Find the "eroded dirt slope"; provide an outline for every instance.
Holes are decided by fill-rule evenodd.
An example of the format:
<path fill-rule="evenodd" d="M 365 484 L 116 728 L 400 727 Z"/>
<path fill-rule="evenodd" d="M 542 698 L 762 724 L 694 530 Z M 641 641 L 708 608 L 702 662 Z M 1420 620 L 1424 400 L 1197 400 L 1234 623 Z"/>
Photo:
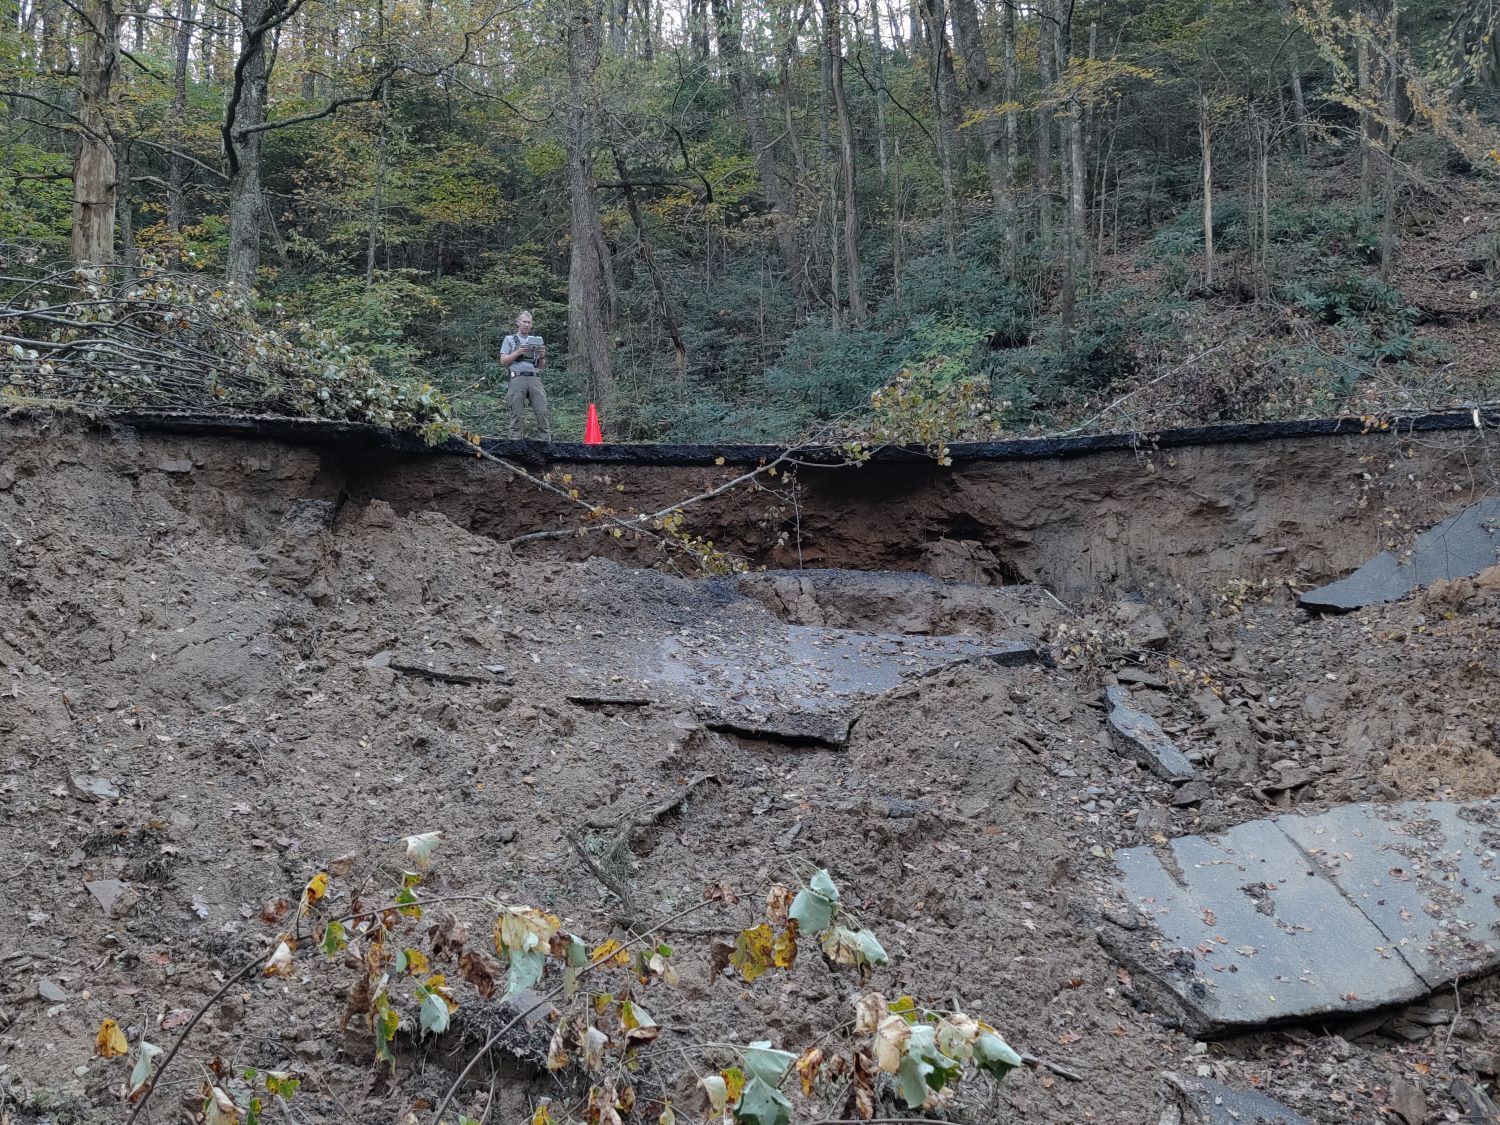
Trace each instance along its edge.
<path fill-rule="evenodd" d="M 1445 1084 L 1494 1076 L 1500 1010 L 1492 983 L 1433 1001 L 1436 1016 L 1203 1045 L 1167 1027 L 1092 935 L 1109 910 L 1112 848 L 1340 800 L 1496 792 L 1500 601 L 1493 575 L 1346 618 L 1306 618 L 1286 585 L 1202 584 L 1190 594 L 1155 588 L 1148 614 L 1109 598 L 1037 599 L 1024 624 L 1057 659 L 1056 666 L 967 664 L 912 680 L 859 705 L 844 751 L 714 733 L 700 705 L 608 679 L 589 658 L 620 638 L 681 635 L 704 591 L 684 578 L 593 562 L 517 556 L 405 494 L 393 505 L 330 470 L 326 457 L 289 449 L 64 430 L 11 432 L 0 491 L 3 830 L 9 846 L 0 1078 L 17 1120 L 118 1120 L 125 1065 L 91 1057 L 100 1020 L 160 1043 L 280 927 L 259 917 L 264 903 L 295 898 L 312 873 L 333 867 L 332 905 L 369 900 L 410 867 L 402 838 L 441 829 L 429 890 L 548 908 L 594 939 L 612 933 L 619 908 L 566 841 L 670 799 L 689 779 L 711 772 L 718 780 L 631 838 L 623 871 L 645 916 L 666 916 L 726 883 L 744 897 L 700 911 L 688 925 L 721 934 L 755 921 L 767 884 L 826 866 L 894 964 L 871 978 L 886 994 L 958 1003 L 1080 1079 L 1024 1069 L 952 1107 L 957 1121 L 1157 1121 L 1165 1069 L 1259 1087 L 1318 1122 L 1385 1120 L 1399 1082 L 1421 1090 L 1435 1117 L 1453 1105 Z M 312 956 L 290 981 L 252 977 L 213 1007 L 156 1095 L 162 1121 L 197 1103 L 201 1061 L 294 1070 L 305 1077 L 299 1121 L 398 1121 L 449 1085 L 494 1006 L 463 985 L 454 1032 L 424 1044 L 404 1034 L 395 1080 L 383 1080 L 355 1023 L 339 1032 L 352 972 Z M 768 1039 L 797 1050 L 847 1023 L 858 982 L 805 958 L 752 984 L 710 971 L 711 932 L 672 935 L 682 982 L 642 998 L 669 1033 L 641 1083 L 692 1113 L 697 1044 Z M 1192 788 L 1173 789 L 1117 754 L 1105 724 L 1100 688 L 1117 672 L 1204 770 Z M 565 1097 L 571 1088 L 538 1072 L 506 1071 L 491 1120 L 522 1121 L 540 1096 Z M 881 627 L 847 609 L 771 601 L 800 625 Z M 128 884 L 107 913 L 84 883 Z M 487 933 L 483 904 L 454 901 L 473 933 Z M 77 778 L 105 778 L 119 797 L 90 800 Z M 939 619 L 939 629 L 999 628 L 994 619 Z M 477 1114 L 490 1079 L 464 1094 Z"/>

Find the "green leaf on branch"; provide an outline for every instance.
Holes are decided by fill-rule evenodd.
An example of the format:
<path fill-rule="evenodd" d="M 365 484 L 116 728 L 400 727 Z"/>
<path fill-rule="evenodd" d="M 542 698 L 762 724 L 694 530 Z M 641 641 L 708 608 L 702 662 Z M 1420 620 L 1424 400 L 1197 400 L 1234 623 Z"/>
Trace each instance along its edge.
<path fill-rule="evenodd" d="M 752 1077 L 760 1080 L 774 1087 L 778 1086 L 797 1057 L 794 1053 L 771 1048 L 769 1041 L 758 1041 L 750 1044 L 744 1051 L 744 1061 L 745 1069 Z"/>
<path fill-rule="evenodd" d="M 775 1087 L 757 1076 L 748 1081 L 734 1111 L 735 1120 L 743 1125 L 789 1125 L 792 1118 L 792 1102 Z"/>
<path fill-rule="evenodd" d="M 720 1075 L 711 1075 L 700 1078 L 700 1082 L 711 1108 L 716 1115 L 722 1115 L 728 1104 L 728 1094 L 727 1083 L 724 1077 Z"/>
<path fill-rule="evenodd" d="M 510 969 L 507 981 L 506 995 L 511 996 L 534 985 L 541 980 L 545 966 L 546 949 L 545 947 L 524 952 L 510 952 Z"/>
<path fill-rule="evenodd" d="M 983 1032 L 976 1039 L 974 1045 L 974 1059 L 977 1066 L 991 1074 L 998 1081 L 1002 1081 L 1011 1070 L 1022 1065 L 1023 1060 L 1020 1055 L 999 1036 L 992 1032 Z"/>
<path fill-rule="evenodd" d="M 162 1048 L 142 1040 L 137 1060 L 131 1071 L 129 1078 L 128 1093 L 132 1097 L 144 1089 L 151 1080 L 154 1060 L 162 1053 Z"/>
<path fill-rule="evenodd" d="M 788 914 L 789 919 L 797 922 L 800 933 L 819 934 L 830 926 L 834 916 L 836 901 L 815 892 L 809 888 L 803 888 L 794 898 Z"/>
<path fill-rule="evenodd" d="M 420 1024 L 425 1031 L 440 1034 L 447 1030 L 450 1020 L 450 1010 L 445 1000 L 437 992 L 429 992 L 422 1003 L 419 1015 Z"/>
<path fill-rule="evenodd" d="M 569 999 L 576 993 L 578 978 L 581 971 L 589 962 L 587 946 L 579 937 L 569 934 L 565 956 L 565 966 L 563 971 L 564 993 Z"/>
<path fill-rule="evenodd" d="M 903 1098 L 910 1108 L 917 1108 L 926 1101 L 928 1090 L 939 1091 L 961 1078 L 962 1063 L 944 1054 L 937 1047 L 936 1031 L 931 1025 L 919 1024 L 912 1027 L 897 1075 L 897 1079 Z"/>
<path fill-rule="evenodd" d="M 406 850 L 408 857 L 422 869 L 426 870 L 430 863 L 431 854 L 444 838 L 443 831 L 434 831 L 405 837 Z"/>
<path fill-rule="evenodd" d="M 793 901 L 787 916 L 797 922 L 801 933 L 816 934 L 828 928 L 832 922 L 840 900 L 839 890 L 826 869 L 818 869 L 809 882 L 808 887 L 801 889 Z"/>
<path fill-rule="evenodd" d="M 345 927 L 341 921 L 333 919 L 325 925 L 322 937 L 319 943 L 319 947 L 326 956 L 331 959 L 348 945 Z"/>
<path fill-rule="evenodd" d="M 842 927 L 834 927 L 825 933 L 820 942 L 824 954 L 836 964 L 855 966 L 874 966 L 888 964 L 888 956 L 872 933 L 867 930 L 852 931 Z"/>

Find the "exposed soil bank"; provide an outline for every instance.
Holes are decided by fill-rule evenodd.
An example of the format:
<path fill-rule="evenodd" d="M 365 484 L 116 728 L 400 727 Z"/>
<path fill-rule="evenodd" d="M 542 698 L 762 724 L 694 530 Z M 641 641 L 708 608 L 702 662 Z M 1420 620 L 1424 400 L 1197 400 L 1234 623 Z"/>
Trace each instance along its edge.
<path fill-rule="evenodd" d="M 494 542 L 559 520 L 562 510 L 491 465 L 369 448 L 84 428 L 76 421 L 27 420 L 0 430 L 0 836 L 13 860 L 0 927 L 0 1092 L 20 1122 L 118 1121 L 125 1061 L 91 1057 L 102 1018 L 159 1044 L 277 929 L 259 911 L 333 865 L 332 907 L 379 896 L 408 864 L 400 838 L 442 828 L 431 889 L 547 906 L 594 940 L 610 934 L 617 907 L 565 840 L 664 802 L 702 772 L 716 775 L 660 823 L 632 833 L 622 864 L 640 911 L 665 916 L 725 881 L 745 897 L 691 920 L 732 930 L 756 920 L 768 882 L 824 864 L 896 962 L 873 985 L 968 1009 L 995 1022 L 1013 1044 L 1079 1072 L 1082 1082 L 1024 1069 L 951 1112 L 957 1122 L 1157 1122 L 1165 1069 L 1261 1088 L 1323 1125 L 1387 1120 L 1396 1089 L 1420 1088 L 1433 1121 L 1456 1106 L 1447 1083 L 1494 1078 L 1500 1015 L 1493 980 L 1395 1018 L 1200 1045 L 1170 1026 L 1095 939 L 1094 928 L 1118 911 L 1112 850 L 1354 800 L 1488 796 L 1500 789 L 1500 571 L 1344 617 L 1308 617 L 1273 576 L 1329 577 L 1494 487 L 1493 433 L 1345 437 L 1011 463 L 804 471 L 796 496 L 744 489 L 705 504 L 696 528 L 769 563 L 795 563 L 798 513 L 804 561 L 1047 581 L 1081 612 L 1071 613 L 1040 589 L 972 590 L 888 578 L 778 575 L 709 583 L 564 556 L 605 547 L 653 564 L 653 550 L 599 537 L 535 542 L 512 554 Z M 422 1120 L 497 1009 L 464 983 L 456 1031 L 434 1044 L 403 1030 L 397 1078 L 380 1078 L 361 1022 L 339 1031 L 352 973 L 308 955 L 291 981 L 255 977 L 208 1012 L 155 1105 L 164 1121 L 193 1099 L 203 1062 L 295 1070 L 307 1080 L 296 1111 L 306 1122 Z M 648 658 L 723 659 L 719 637 L 771 637 L 784 628 L 1037 634 L 1056 666 L 968 662 L 861 701 L 842 750 L 716 732 L 706 695 L 691 706 L 654 688 Z M 673 1049 L 766 1037 L 796 1050 L 848 1022 L 855 982 L 810 958 L 749 984 L 711 969 L 708 934 L 675 936 L 681 988 L 654 983 L 642 997 Z M 582 490 L 646 510 L 723 481 L 728 468 L 593 465 L 552 466 Z M 1100 689 L 1114 672 L 1201 772 L 1179 788 L 1118 753 Z M 492 1121 L 525 1121 L 537 1097 L 568 1091 L 524 1069 L 501 1075 Z M 682 1120 L 698 1120 L 690 1079 L 663 1062 L 640 1077 L 642 1089 L 673 1093 Z M 773 662 L 758 657 L 723 694 L 763 692 Z M 129 887 L 108 913 L 83 884 L 113 879 Z M 471 902 L 454 907 L 481 938 L 494 918 Z M 72 775 L 109 781 L 120 795 L 96 800 Z M 463 1108 L 482 1113 L 489 1072 Z M 830 1100 L 801 1117 L 839 1116 Z"/>
<path fill-rule="evenodd" d="M 1311 584 L 1330 580 L 1500 488 L 1500 419 L 1486 415 L 1478 428 L 1347 432 L 1354 424 L 1296 424 L 1309 432 L 1278 438 L 1293 425 L 1225 429 L 1210 443 L 1117 449 L 1115 440 L 1077 439 L 1050 457 L 1036 457 L 1049 443 L 1006 443 L 944 468 L 927 459 L 880 460 L 858 467 L 803 466 L 693 505 L 684 529 L 764 566 L 928 571 L 938 577 L 985 583 L 1035 581 L 1070 599 L 1114 589 L 1178 588 L 1198 594 L 1232 580 L 1290 579 Z M 297 498 L 384 500 L 400 512 L 437 511 L 468 531 L 502 541 L 540 530 L 565 530 L 586 523 L 582 511 L 485 461 L 380 448 L 366 434 L 294 427 L 295 444 L 132 429 L 71 438 L 42 452 L 43 461 L 93 463 L 142 479 L 170 478 L 175 492 L 245 491 Z M 584 500 L 624 513 L 651 512 L 721 485 L 744 471 L 744 467 L 640 463 L 641 448 L 614 452 L 622 463 L 600 462 L 595 451 L 531 467 L 568 482 Z M 636 565 L 656 565 L 660 554 L 654 541 L 591 535 L 524 546 L 523 555 L 580 558 L 598 554 Z M 34 458 L 18 447 L 7 471 L 18 476 L 39 470 Z M 201 467 L 195 474 L 161 469 L 185 462 Z M 1220 431 L 1200 430 L 1177 435 L 1204 441 Z M 499 447 L 532 458 L 535 448 Z"/>

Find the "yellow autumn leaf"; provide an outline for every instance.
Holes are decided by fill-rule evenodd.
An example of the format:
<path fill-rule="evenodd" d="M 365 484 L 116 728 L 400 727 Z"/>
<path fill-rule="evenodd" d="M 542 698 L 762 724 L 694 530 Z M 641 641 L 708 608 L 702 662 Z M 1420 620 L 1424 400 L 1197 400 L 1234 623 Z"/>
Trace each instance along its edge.
<path fill-rule="evenodd" d="M 776 937 L 773 947 L 773 963 L 777 968 L 790 969 L 794 963 L 798 952 L 797 941 L 798 923 L 794 920 L 790 920 L 783 931 Z"/>
<path fill-rule="evenodd" d="M 619 942 L 612 938 L 606 940 L 593 950 L 590 959 L 591 963 L 598 963 L 612 959 L 620 966 L 628 965 L 630 961 L 630 951 Z"/>
<path fill-rule="evenodd" d="M 305 916 L 317 902 L 324 898 L 327 892 L 330 880 L 329 874 L 325 871 L 319 871 L 308 882 L 301 897 L 299 913 Z"/>
<path fill-rule="evenodd" d="M 406 971 L 414 976 L 428 973 L 430 969 L 430 962 L 427 956 L 422 950 L 415 948 L 408 948 L 404 950 Z"/>
<path fill-rule="evenodd" d="M 530 1119 L 529 1125 L 554 1125 L 554 1119 L 546 1102 L 538 1105 L 534 1113 Z"/>
<path fill-rule="evenodd" d="M 773 934 L 768 924 L 762 923 L 739 934 L 730 961 L 739 971 L 746 982 L 752 982 L 765 972 L 773 964 Z"/>
<path fill-rule="evenodd" d="M 805 1096 L 812 1097 L 814 1082 L 824 1061 L 824 1051 L 820 1048 L 814 1047 L 806 1050 L 795 1062 L 794 1068 Z"/>
<path fill-rule="evenodd" d="M 128 1050 L 128 1041 L 115 1019 L 105 1019 L 101 1024 L 96 1037 L 95 1053 L 101 1057 L 108 1059 L 126 1054 Z"/>
<path fill-rule="evenodd" d="M 746 1080 L 742 1071 L 737 1067 L 730 1067 L 719 1072 L 724 1081 L 729 1104 L 733 1105 L 738 1103 L 745 1086 Z"/>

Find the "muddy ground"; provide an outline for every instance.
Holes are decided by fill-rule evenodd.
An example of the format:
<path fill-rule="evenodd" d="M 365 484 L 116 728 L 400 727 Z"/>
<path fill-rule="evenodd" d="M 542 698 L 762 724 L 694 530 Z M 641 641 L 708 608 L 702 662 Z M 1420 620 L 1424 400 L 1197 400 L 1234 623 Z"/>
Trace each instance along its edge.
<path fill-rule="evenodd" d="M 1313 1122 L 1459 1120 L 1450 1080 L 1492 1084 L 1500 1067 L 1500 987 L 1477 980 L 1410 1011 L 1201 1044 L 1164 1024 L 1094 938 L 1118 847 L 1349 800 L 1493 795 L 1500 790 L 1500 583 L 1494 573 L 1344 617 L 1311 617 L 1295 607 L 1295 590 L 1461 502 L 1446 474 L 1470 467 L 1467 496 L 1494 480 L 1488 448 L 1444 447 L 1438 469 L 1405 475 L 1384 449 L 1283 451 L 1272 490 L 1228 473 L 1242 504 L 1304 488 L 1314 509 L 1356 521 L 1379 489 L 1358 549 L 1326 537 L 1299 557 L 1295 517 L 1261 530 L 1254 562 L 1236 570 L 1227 533 L 1209 551 L 1171 546 L 1170 528 L 1227 506 L 1195 453 L 1197 499 L 1156 525 L 1173 572 L 1148 579 L 1116 566 L 1108 582 L 1076 557 L 1121 550 L 1106 513 L 1047 544 L 1047 518 L 1008 540 L 947 517 L 1018 502 L 983 490 L 983 474 L 904 499 L 912 528 L 930 513 L 931 532 L 904 545 L 906 566 L 982 583 L 1048 577 L 1047 566 L 1005 561 L 1060 557 L 1051 591 L 1017 592 L 1013 618 L 935 618 L 937 631 L 1029 631 L 1052 663 L 957 665 L 862 701 L 843 749 L 714 732 L 710 705 L 670 695 L 618 654 L 684 630 L 711 595 L 689 579 L 533 546 L 512 551 L 478 519 L 456 523 L 449 494 L 414 500 L 409 466 L 346 480 L 326 453 L 269 443 L 94 431 L 31 419 L 5 429 L 0 472 L 0 814 L 9 857 L 0 927 L 0 1091 L 8 1121 L 120 1121 L 129 1060 L 94 1056 L 100 1021 L 116 1019 L 131 1042 L 170 1044 L 187 1018 L 293 920 L 263 921 L 322 869 L 335 872 L 325 910 L 381 901 L 411 865 L 402 838 L 442 830 L 426 885 L 482 940 L 494 916 L 478 895 L 551 910 L 592 941 L 619 934 L 620 905 L 567 841 L 595 839 L 710 773 L 683 803 L 628 835 L 616 868 L 642 917 L 663 918 L 719 893 L 668 937 L 680 983 L 638 986 L 637 998 L 667 1030 L 643 1055 L 638 1119 L 654 1121 L 666 1096 L 683 1120 L 700 1119 L 694 1076 L 732 1059 L 716 1046 L 765 1039 L 789 1049 L 842 1042 L 860 981 L 809 956 L 749 983 L 712 966 L 712 942 L 759 920 L 766 888 L 826 867 L 892 958 L 868 986 L 985 1017 L 1017 1048 L 1066 1070 L 1021 1068 L 997 1089 L 978 1079 L 944 1113 L 955 1121 L 1158 1122 L 1167 1103 L 1163 1071 L 1266 1091 Z M 179 1120 L 201 1107 L 205 1066 L 290 1070 L 304 1079 L 284 1121 L 425 1121 L 500 1010 L 462 982 L 452 1031 L 423 1038 L 406 988 L 395 1077 L 376 1065 L 368 1027 L 339 1028 L 356 972 L 305 947 L 289 979 L 250 974 L 210 1007 L 155 1092 L 150 1120 Z M 1115 752 L 1100 690 L 1116 674 L 1203 768 L 1203 780 L 1178 791 Z M 504 1056 L 461 1092 L 459 1109 L 515 1123 L 550 1096 L 560 1120 L 580 1086 Z M 889 521 L 861 528 L 853 500 L 804 515 L 811 524 L 894 549 Z M 897 621 L 779 603 L 796 624 L 899 631 Z M 745 523 L 774 546 L 786 523 L 761 491 L 740 496 Z M 711 592 L 728 617 L 771 613 L 724 583 Z M 837 1091 L 798 1101 L 799 1121 L 843 1116 Z M 108 912 L 84 883 L 111 879 L 127 884 Z M 1133 496 L 1094 466 L 1095 491 Z M 473 469 L 454 470 L 454 496 L 473 490 Z M 119 796 L 89 794 L 88 778 L 105 780 Z"/>

